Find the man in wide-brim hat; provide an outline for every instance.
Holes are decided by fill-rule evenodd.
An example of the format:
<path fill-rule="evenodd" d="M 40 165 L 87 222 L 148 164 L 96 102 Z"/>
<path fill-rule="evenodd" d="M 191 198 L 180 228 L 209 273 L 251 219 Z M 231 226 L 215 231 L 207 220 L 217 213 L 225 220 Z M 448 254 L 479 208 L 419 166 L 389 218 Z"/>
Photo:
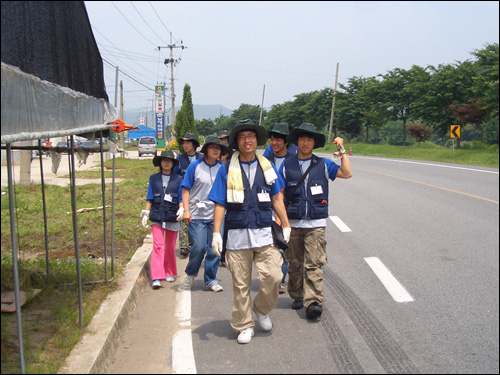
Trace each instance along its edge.
<path fill-rule="evenodd" d="M 282 277 L 281 267 L 282 257 L 274 244 L 271 230 L 273 210 L 282 222 L 284 237 L 287 242 L 291 230 L 289 226 L 280 190 L 283 186 L 277 176 L 276 166 L 256 152 L 257 146 L 265 144 L 268 138 L 267 130 L 248 119 L 237 123 L 230 135 L 230 146 L 238 150 L 232 155 L 227 170 L 225 166 L 220 168 L 208 199 L 215 202 L 214 217 L 214 229 L 212 247 L 216 255 L 220 256 L 223 248 L 223 240 L 221 236 L 221 227 L 224 219 L 224 231 L 228 230 L 226 259 L 232 275 L 234 293 L 231 326 L 238 334 L 237 343 L 248 344 L 254 335 L 254 322 L 252 311 L 256 314 L 261 330 L 272 331 L 272 324 L 269 314 L 277 305 L 279 285 Z M 252 281 L 251 277 L 254 266 L 259 276 L 259 291 L 252 304 L 250 293 Z"/>
<path fill-rule="evenodd" d="M 319 132 L 317 132 L 316 128 L 313 124 L 307 123 L 302 123 L 299 127 L 294 129 L 287 138 L 289 143 L 297 144 L 297 140 L 298 136 L 302 134 L 306 134 L 312 136 L 315 140 L 315 144 L 313 149 L 324 147 L 326 140 L 325 135 Z"/>
<path fill-rule="evenodd" d="M 181 144 L 180 144 L 182 152 L 177 158 L 179 161 L 179 166 L 174 169 L 174 172 L 178 173 L 182 177 L 184 177 L 188 167 L 192 162 L 203 158 L 203 154 L 196 151 L 200 144 L 197 138 L 196 134 L 188 132 L 180 139 Z M 188 235 L 187 222 L 182 221 L 179 237 L 180 256 L 186 257 L 189 255 L 191 242 Z"/>
<path fill-rule="evenodd" d="M 268 139 L 268 135 L 267 130 L 263 127 L 255 124 L 252 120 L 248 119 L 237 122 L 236 126 L 231 130 L 229 137 L 229 143 L 230 147 L 234 149 L 238 149 L 238 141 L 236 137 L 240 132 L 245 131 L 251 131 L 255 133 L 257 138 L 257 146 L 264 145 Z"/>
<path fill-rule="evenodd" d="M 347 156 L 343 155 L 340 166 L 329 159 L 319 157 L 313 154 L 313 149 L 323 147 L 325 143 L 325 136 L 317 131 L 315 125 L 308 123 L 303 123 L 298 128 L 294 129 L 288 138 L 289 142 L 294 142 L 299 147 L 298 154 L 284 161 L 279 171 L 280 177 L 284 186 L 283 193 L 285 198 L 287 213 L 292 229 L 288 247 L 285 251 L 286 258 L 289 262 L 288 277 L 288 293 L 293 300 L 291 308 L 297 310 L 306 307 L 306 317 L 311 320 L 319 318 L 322 314 L 324 301 L 323 277 L 322 268 L 327 262 L 325 231 L 329 214 L 329 180 L 333 181 L 337 178 L 347 179 L 352 176 L 352 172 L 350 162 Z M 334 142 L 342 147 L 344 139 L 337 137 Z"/>

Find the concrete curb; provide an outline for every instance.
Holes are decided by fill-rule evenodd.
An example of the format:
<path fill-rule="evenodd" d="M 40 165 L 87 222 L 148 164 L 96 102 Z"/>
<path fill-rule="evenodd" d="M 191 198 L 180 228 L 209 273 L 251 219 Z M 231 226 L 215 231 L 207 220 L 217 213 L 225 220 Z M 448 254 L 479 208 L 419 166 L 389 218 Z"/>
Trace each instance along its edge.
<path fill-rule="evenodd" d="M 90 323 L 86 328 L 83 336 L 59 369 L 57 373 L 76 374 L 105 373 L 108 362 L 117 345 L 120 336 L 127 324 L 136 306 L 137 301 L 145 287 L 149 287 L 150 262 L 149 262 L 152 246 L 152 236 L 150 233 L 145 239 L 143 245 L 137 250 L 125 269 L 118 283 L 118 287 L 102 304 Z"/>

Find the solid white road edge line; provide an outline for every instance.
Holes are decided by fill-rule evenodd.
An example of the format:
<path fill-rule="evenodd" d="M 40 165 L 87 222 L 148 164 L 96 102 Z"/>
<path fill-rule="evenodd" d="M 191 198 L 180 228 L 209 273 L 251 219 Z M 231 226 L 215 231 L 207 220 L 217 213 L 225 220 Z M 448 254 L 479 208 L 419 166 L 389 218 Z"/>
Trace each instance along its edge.
<path fill-rule="evenodd" d="M 365 260 L 382 283 L 392 297 L 396 302 L 411 302 L 415 300 L 413 298 L 406 290 L 393 275 L 387 267 L 376 257 L 366 257 Z"/>
<path fill-rule="evenodd" d="M 330 218 L 335 225 L 343 232 L 351 232 L 351 229 L 337 216 L 330 216 Z"/>
<path fill-rule="evenodd" d="M 178 293 L 176 293 L 176 308 L 175 315 L 179 323 L 181 329 L 174 334 L 172 341 L 172 367 L 173 373 L 180 374 L 197 374 L 192 341 L 191 326 L 191 290 L 182 290 Z"/>

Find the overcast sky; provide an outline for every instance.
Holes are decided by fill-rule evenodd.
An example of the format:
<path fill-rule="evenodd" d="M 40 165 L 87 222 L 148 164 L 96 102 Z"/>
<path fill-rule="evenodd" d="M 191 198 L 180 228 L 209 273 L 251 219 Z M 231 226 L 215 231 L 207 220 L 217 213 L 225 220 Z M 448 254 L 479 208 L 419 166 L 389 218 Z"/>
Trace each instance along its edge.
<path fill-rule="evenodd" d="M 473 59 L 471 52 L 488 44 L 499 42 L 499 2 L 478 1 L 414 2 L 399 1 L 361 2 L 340 1 L 330 2 L 209 2 L 143 1 L 139 2 L 85 1 L 91 25 L 104 63 L 106 87 L 110 102 L 114 105 L 115 91 L 115 65 L 120 67 L 119 79 L 124 83 L 124 110 L 151 108 L 155 84 L 167 82 L 167 95 L 170 95 L 170 65 L 165 65 L 164 60 L 170 57 L 169 45 L 186 48 L 173 48 L 174 57 L 177 61 L 174 70 L 175 106 L 181 106 L 184 84 L 190 84 L 193 104 L 208 105 L 221 105 L 234 111 L 242 103 L 260 106 L 265 85 L 264 108 L 293 100 L 295 95 L 334 86 L 336 67 L 339 62 L 338 83 L 346 84 L 350 77 L 370 77 L 385 73 L 396 68 L 410 69 L 413 64 L 423 67 Z M 171 103 L 167 98 L 166 108 L 168 116 Z"/>

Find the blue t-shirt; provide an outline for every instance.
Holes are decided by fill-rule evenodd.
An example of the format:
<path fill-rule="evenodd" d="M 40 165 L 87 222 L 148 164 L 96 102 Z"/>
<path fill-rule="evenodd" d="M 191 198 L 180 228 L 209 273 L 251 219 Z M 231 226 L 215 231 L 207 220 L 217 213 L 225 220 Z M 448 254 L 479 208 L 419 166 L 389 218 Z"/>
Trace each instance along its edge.
<path fill-rule="evenodd" d="M 299 220 L 289 219 L 290 225 L 293 228 L 311 228 L 326 227 L 326 219 L 304 220 Z M 338 170 L 340 166 L 334 162 L 328 159 L 324 158 L 325 162 L 325 175 L 327 179 L 334 181 L 336 177 Z M 286 186 L 286 171 L 285 164 L 282 162 L 278 175 L 281 182 L 282 186 Z M 311 162 L 312 158 L 306 159 L 299 159 L 299 165 L 301 169 L 302 174 L 308 169 Z M 309 175 L 304 179 L 303 183 L 306 187 Z M 306 188 L 306 194 L 310 194 L 309 193 Z M 329 187 L 322 187 L 327 189 Z"/>
<path fill-rule="evenodd" d="M 189 190 L 190 194 L 189 199 L 189 209 L 193 220 L 213 220 L 214 203 L 210 200 L 207 197 L 214 183 L 217 174 L 220 168 L 223 167 L 223 163 L 218 160 L 212 165 L 207 164 L 204 159 L 198 159 L 191 163 L 187 169 L 184 177 L 181 183 L 181 188 L 185 188 Z"/>
<path fill-rule="evenodd" d="M 295 155 L 296 154 L 298 154 L 298 146 L 293 143 L 289 143 L 287 147 L 287 151 Z M 269 144 L 265 150 L 263 154 L 264 157 L 268 157 L 267 156 L 272 154 L 273 152 L 273 150 L 271 144 Z"/>

